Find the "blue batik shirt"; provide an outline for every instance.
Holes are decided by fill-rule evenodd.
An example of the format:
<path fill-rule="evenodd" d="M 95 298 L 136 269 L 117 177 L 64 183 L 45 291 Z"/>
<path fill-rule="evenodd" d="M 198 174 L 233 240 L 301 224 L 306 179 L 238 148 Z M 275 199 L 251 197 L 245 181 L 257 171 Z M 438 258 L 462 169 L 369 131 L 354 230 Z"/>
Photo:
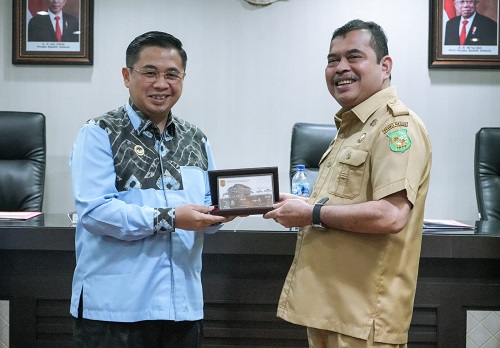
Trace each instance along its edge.
<path fill-rule="evenodd" d="M 146 320 L 198 320 L 203 318 L 203 306 L 201 276 L 201 261 L 204 232 L 213 232 L 216 227 L 203 231 L 186 231 L 175 227 L 175 207 L 188 203 L 206 205 L 211 205 L 207 171 L 215 168 L 210 145 L 202 131 L 195 126 L 171 114 L 163 133 L 130 102 L 126 105 L 87 122 L 81 129 L 75 142 L 70 160 L 74 198 L 79 219 L 76 229 L 76 265 L 72 287 L 71 314 L 77 318 L 80 298 L 82 296 L 83 317 L 88 319 L 121 322 L 132 322 Z"/>

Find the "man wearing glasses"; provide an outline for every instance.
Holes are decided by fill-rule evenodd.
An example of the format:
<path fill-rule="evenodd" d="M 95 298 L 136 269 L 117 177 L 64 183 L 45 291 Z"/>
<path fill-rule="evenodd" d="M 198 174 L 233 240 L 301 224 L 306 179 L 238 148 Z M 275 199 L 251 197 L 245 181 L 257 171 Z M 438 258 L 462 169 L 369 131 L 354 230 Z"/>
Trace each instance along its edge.
<path fill-rule="evenodd" d="M 201 276 L 201 259 L 204 234 L 216 231 L 221 223 L 232 219 L 208 214 L 212 210 L 207 172 L 215 167 L 210 145 L 206 136 L 194 125 L 173 115 L 171 110 L 181 96 L 185 74 L 187 57 L 180 41 L 169 34 L 155 31 L 140 35 L 131 42 L 126 51 L 126 67 L 122 68 L 124 83 L 129 90 L 129 99 L 124 105 L 88 121 L 81 129 L 75 142 L 70 160 L 74 198 L 79 219 L 76 229 L 76 268 L 74 273 L 70 313 L 74 316 L 74 342 L 76 347 L 164 347 L 201 348 L 203 329 L 203 306 Z"/>
<path fill-rule="evenodd" d="M 457 11 L 460 15 L 452 18 L 446 23 L 445 38 L 445 45 L 488 46 L 497 46 L 497 23 L 490 18 L 482 15 L 477 12 L 478 0 L 455 0 L 454 3 Z"/>

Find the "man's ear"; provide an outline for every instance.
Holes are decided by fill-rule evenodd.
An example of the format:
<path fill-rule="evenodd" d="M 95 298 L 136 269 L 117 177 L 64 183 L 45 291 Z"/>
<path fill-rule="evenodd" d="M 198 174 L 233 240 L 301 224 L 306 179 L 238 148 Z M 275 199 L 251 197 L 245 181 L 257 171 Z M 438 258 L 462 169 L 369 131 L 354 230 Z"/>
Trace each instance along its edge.
<path fill-rule="evenodd" d="M 389 79 L 392 71 L 392 63 L 393 65 L 392 58 L 389 56 L 385 56 L 381 59 L 380 64 L 385 77 Z"/>
<path fill-rule="evenodd" d="M 130 82 L 130 71 L 127 67 L 123 67 L 122 70 L 122 74 L 124 82 L 124 84 L 128 89 Z"/>

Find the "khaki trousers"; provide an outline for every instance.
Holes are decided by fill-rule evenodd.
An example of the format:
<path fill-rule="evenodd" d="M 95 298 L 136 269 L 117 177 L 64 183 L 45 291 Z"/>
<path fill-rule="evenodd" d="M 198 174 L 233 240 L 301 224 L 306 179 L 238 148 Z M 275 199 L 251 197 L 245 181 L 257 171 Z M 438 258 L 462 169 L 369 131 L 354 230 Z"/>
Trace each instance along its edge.
<path fill-rule="evenodd" d="M 407 348 L 407 344 L 397 344 L 375 343 L 373 338 L 374 332 L 373 327 L 370 333 L 368 340 L 364 340 L 330 331 L 322 330 L 308 327 L 307 330 L 309 348 Z"/>

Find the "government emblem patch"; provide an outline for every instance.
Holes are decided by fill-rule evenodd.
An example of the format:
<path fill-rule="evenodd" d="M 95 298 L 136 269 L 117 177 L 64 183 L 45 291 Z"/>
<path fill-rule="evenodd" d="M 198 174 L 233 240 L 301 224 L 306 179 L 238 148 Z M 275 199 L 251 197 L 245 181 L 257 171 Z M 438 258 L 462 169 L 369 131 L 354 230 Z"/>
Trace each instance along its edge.
<path fill-rule="evenodd" d="M 403 152 L 410 148 L 411 146 L 411 140 L 407 133 L 407 129 L 402 129 L 400 130 L 396 130 L 387 134 L 387 136 L 390 140 L 390 149 L 395 152 Z"/>

